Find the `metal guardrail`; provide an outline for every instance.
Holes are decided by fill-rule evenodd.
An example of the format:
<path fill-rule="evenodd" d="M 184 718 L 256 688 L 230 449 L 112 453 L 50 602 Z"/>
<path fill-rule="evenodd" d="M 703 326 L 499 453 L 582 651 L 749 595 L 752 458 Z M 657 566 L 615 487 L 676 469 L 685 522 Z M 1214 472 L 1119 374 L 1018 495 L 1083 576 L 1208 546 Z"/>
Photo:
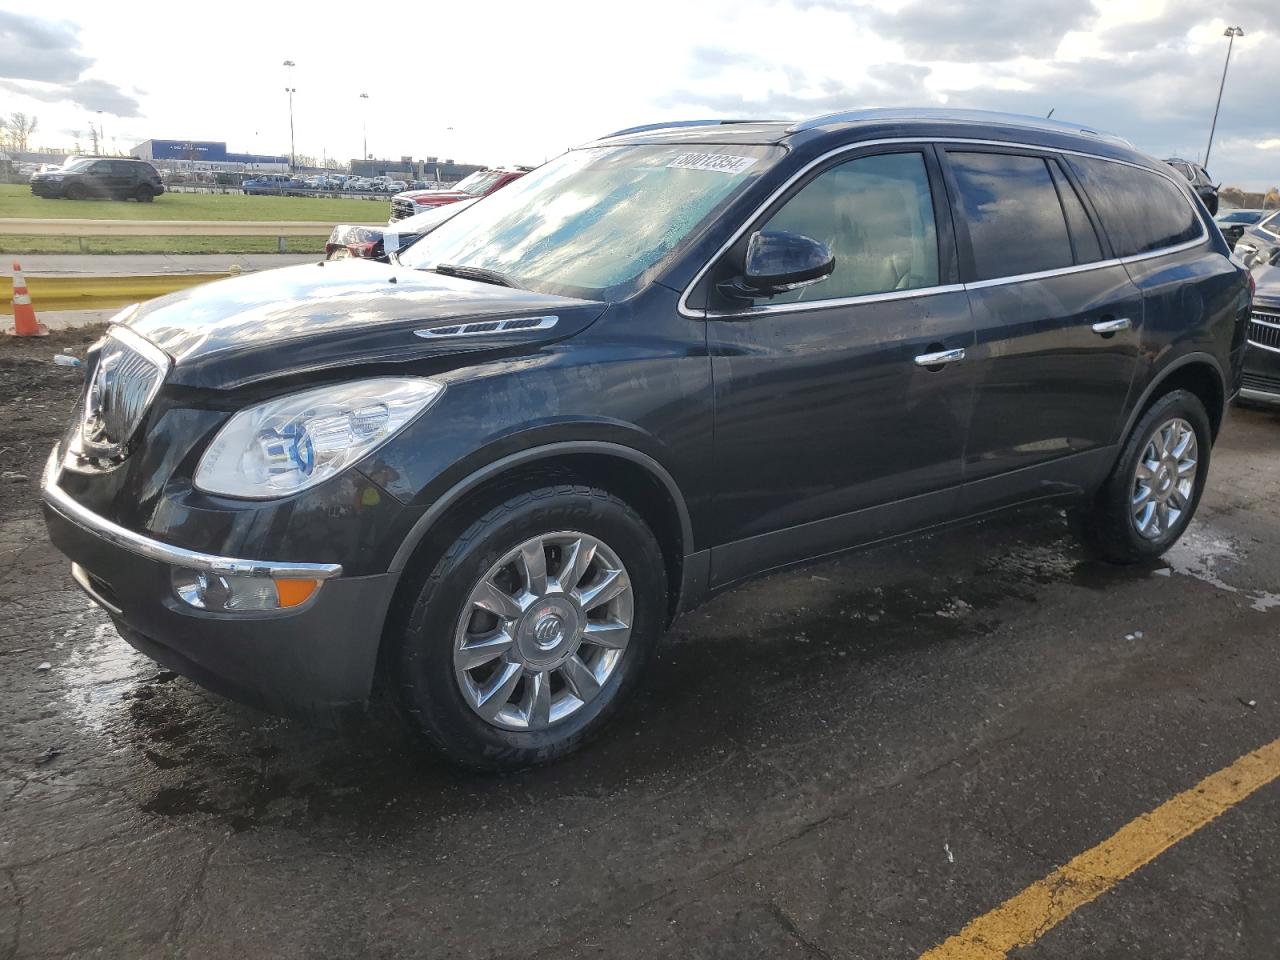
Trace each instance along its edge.
<path fill-rule="evenodd" d="M 232 275 L 228 273 L 204 273 L 98 277 L 60 276 L 50 277 L 30 276 L 26 278 L 33 305 L 37 311 L 61 311 L 111 308 L 145 300 Z M 11 298 L 0 299 L 0 317 L 12 314 Z"/>
<path fill-rule="evenodd" d="M 0 234 L 10 235 L 75 237 L 83 239 L 87 237 L 148 236 L 276 236 L 279 253 L 286 253 L 286 237 L 328 237 L 332 231 L 332 224 L 320 221 L 240 221 L 230 220 L 208 221 L 112 220 L 68 218 L 2 218 L 0 222 Z"/>
<path fill-rule="evenodd" d="M 52 236 L 288 236 L 329 236 L 333 224 L 323 221 L 248 221 L 230 220 L 194 221 L 81 219 L 77 218 L 2 218 L 0 222 L 0 234 Z"/>

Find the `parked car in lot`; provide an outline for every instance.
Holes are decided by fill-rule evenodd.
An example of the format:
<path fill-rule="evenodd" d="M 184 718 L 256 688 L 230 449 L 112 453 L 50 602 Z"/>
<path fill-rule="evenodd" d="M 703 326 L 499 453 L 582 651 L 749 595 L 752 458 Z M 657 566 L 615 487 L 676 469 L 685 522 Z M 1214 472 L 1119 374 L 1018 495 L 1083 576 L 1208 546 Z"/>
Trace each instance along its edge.
<path fill-rule="evenodd" d="M 261 174 L 242 182 L 241 187 L 245 194 L 252 195 L 283 195 L 287 193 L 293 180 L 291 176 L 284 174 Z"/>
<path fill-rule="evenodd" d="M 425 212 L 403 220 L 390 222 L 386 228 L 373 226 L 342 224 L 335 227 L 325 246 L 326 258 L 332 260 L 355 258 L 377 258 L 400 251 L 482 198 L 472 198 L 452 204 L 428 208 Z"/>
<path fill-rule="evenodd" d="M 1170 158 L 1166 162 L 1186 178 L 1211 214 L 1216 216 L 1219 206 L 1219 185 L 1213 183 L 1206 169 L 1198 163 L 1178 158 Z"/>
<path fill-rule="evenodd" d="M 157 170 L 148 162 L 130 158 L 109 158 L 83 157 L 73 159 L 60 167 L 31 175 L 30 182 L 32 193 L 43 198 L 136 200 L 150 203 L 166 189 Z"/>
<path fill-rule="evenodd" d="M 1247 402 L 1280 405 L 1280 251 L 1275 251 L 1269 260 L 1257 262 L 1252 269 L 1256 288 L 1252 313 L 1247 333 L 1247 349 L 1244 362 L 1240 400 Z"/>
<path fill-rule="evenodd" d="M 430 207 L 439 206 L 488 195 L 506 186 L 526 174 L 530 168 L 482 169 L 461 180 L 450 190 L 429 190 L 401 192 L 392 198 L 390 220 L 396 221 L 410 217 Z"/>
<path fill-rule="evenodd" d="M 1069 505 L 1097 554 L 1120 564 L 1158 557 L 1182 535 L 1197 508 L 1225 405 L 1239 388 L 1252 285 L 1183 179 L 1119 139 L 1059 122 L 979 112 L 856 110 L 798 122 L 670 123 L 622 131 L 559 157 L 431 231 L 392 262 L 323 262 L 233 277 L 124 309 L 86 360 L 87 391 L 76 422 L 52 453 L 42 485 L 49 531 L 82 586 L 137 649 L 204 684 L 271 708 L 319 715 L 363 705 L 379 677 L 430 743 L 460 764 L 515 768 L 560 757 L 599 729 L 632 691 L 664 628 L 679 612 L 765 571 L 1031 502 Z"/>
<path fill-rule="evenodd" d="M 1260 221 L 1265 215 L 1265 211 L 1253 209 L 1234 209 L 1222 212 L 1214 218 L 1229 246 L 1233 247 L 1240 238 L 1245 228 Z"/>
<path fill-rule="evenodd" d="M 1280 250 L 1280 210 L 1265 211 L 1264 217 L 1256 223 L 1245 226 L 1235 244 L 1233 250 L 1236 256 L 1247 266 L 1269 263 Z"/>

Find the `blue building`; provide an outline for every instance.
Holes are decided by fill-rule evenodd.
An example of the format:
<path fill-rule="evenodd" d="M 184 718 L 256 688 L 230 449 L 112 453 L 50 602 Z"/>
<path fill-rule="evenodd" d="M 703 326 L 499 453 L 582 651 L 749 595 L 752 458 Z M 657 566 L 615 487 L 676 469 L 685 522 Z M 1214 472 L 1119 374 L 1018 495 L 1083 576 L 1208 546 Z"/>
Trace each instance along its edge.
<path fill-rule="evenodd" d="M 196 169 L 246 171 L 287 171 L 289 164 L 288 157 L 231 152 L 227 150 L 226 142 L 217 141 L 173 140 L 152 139 L 143 142 L 130 150 L 130 155 L 138 159 L 180 166 L 189 166 Z"/>

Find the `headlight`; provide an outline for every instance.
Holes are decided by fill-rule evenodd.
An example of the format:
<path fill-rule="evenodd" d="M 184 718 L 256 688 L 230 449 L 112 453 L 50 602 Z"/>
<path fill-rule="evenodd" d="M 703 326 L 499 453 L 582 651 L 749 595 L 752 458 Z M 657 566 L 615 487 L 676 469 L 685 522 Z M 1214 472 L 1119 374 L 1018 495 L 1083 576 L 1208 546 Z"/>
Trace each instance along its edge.
<path fill-rule="evenodd" d="M 378 378 L 319 388 L 281 397 L 237 413 L 223 426 L 203 456 L 194 476 L 195 487 L 209 493 L 252 499 L 271 499 L 307 489 L 337 474 L 378 447 L 430 405 L 444 391 L 444 384 L 420 378 Z"/>

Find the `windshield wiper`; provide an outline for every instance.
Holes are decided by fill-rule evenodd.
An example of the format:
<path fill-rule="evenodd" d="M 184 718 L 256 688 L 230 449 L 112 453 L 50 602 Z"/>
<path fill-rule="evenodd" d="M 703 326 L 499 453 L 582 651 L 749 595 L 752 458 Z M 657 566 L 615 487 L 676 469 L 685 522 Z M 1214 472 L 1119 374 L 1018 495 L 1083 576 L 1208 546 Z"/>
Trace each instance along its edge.
<path fill-rule="evenodd" d="M 506 275 L 500 272 L 480 267 L 439 263 L 433 268 L 436 273 L 517 289 L 522 289 L 516 282 Z"/>

